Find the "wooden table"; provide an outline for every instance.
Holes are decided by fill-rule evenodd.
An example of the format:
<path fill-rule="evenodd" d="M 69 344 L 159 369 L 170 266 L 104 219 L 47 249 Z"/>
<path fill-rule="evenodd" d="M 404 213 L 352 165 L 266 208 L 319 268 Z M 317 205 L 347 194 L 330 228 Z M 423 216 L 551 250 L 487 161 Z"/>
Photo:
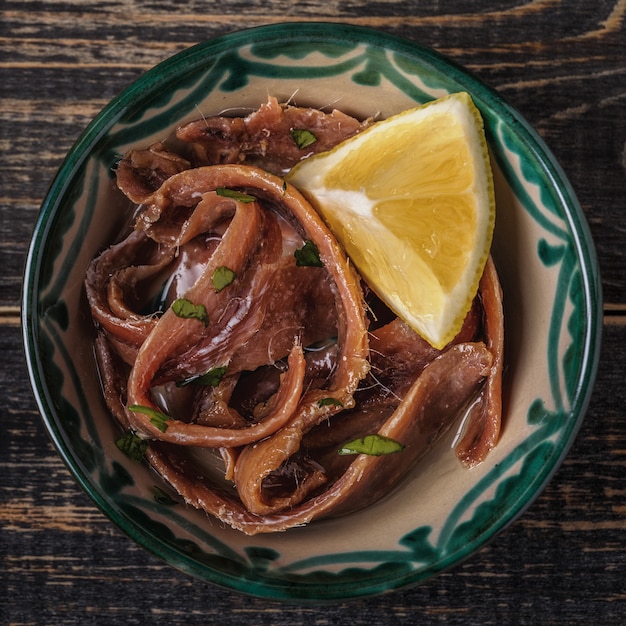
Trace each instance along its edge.
<path fill-rule="evenodd" d="M 278 625 L 377 624 L 623 624 L 626 620 L 626 254 L 626 1 L 622 0 L 451 1 L 438 3 L 398 0 L 382 2 L 270 1 L 175 2 L 4 0 L 0 25 L 1 206 L 0 221 L 0 364 L 2 432 L 0 443 L 0 624 L 274 624 Z M 29 387 L 22 351 L 19 318 L 21 275 L 28 241 L 43 196 L 62 159 L 83 128 L 109 100 L 151 66 L 194 43 L 241 28 L 286 20 L 327 20 L 371 26 L 431 46 L 462 64 L 493 86 L 537 129 L 560 161 L 581 201 L 597 246 L 605 298 L 603 353 L 596 388 L 581 432 L 554 479 L 526 513 L 492 543 L 462 565 L 413 589 L 364 600 L 321 607 L 284 605 L 244 597 L 185 576 L 136 546 L 107 520 L 75 484 L 48 439 Z"/>

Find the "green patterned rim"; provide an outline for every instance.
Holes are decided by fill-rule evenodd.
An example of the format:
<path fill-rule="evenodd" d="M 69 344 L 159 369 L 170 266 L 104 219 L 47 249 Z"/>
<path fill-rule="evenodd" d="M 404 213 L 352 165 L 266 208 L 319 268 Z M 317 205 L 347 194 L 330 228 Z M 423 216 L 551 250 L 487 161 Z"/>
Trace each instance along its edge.
<path fill-rule="evenodd" d="M 23 334 L 32 385 L 48 432 L 74 477 L 111 520 L 146 549 L 185 572 L 238 591 L 276 599 L 319 601 L 365 596 L 418 583 L 468 557 L 523 512 L 549 480 L 567 452 L 584 417 L 596 373 L 602 318 L 599 274 L 594 249 L 581 208 L 555 159 L 531 127 L 493 91 L 440 54 L 411 42 L 368 29 L 336 24 L 294 23 L 240 31 L 192 47 L 152 69 L 109 104 L 79 138 L 60 168 L 38 217 L 28 255 L 23 292 Z M 337 99 L 357 114 L 390 113 L 453 91 L 468 91 L 483 114 L 496 175 L 499 213 L 494 253 L 508 297 L 510 364 L 506 427 L 501 445 L 477 471 L 458 470 L 442 453 L 419 466 L 410 495 L 405 487 L 365 513 L 289 531 L 278 536 L 246 537 L 207 519 L 204 515 L 154 497 L 154 475 L 120 455 L 113 444 L 113 428 L 101 402 L 89 346 L 89 323 L 81 287 L 86 264 L 114 233 L 120 217 L 106 212 L 111 197 L 111 168 L 129 145 L 144 146 L 208 106 L 213 114 L 222 108 L 257 105 L 276 89 L 321 106 Z M 446 484 L 446 497 L 436 501 L 428 494 Z"/>

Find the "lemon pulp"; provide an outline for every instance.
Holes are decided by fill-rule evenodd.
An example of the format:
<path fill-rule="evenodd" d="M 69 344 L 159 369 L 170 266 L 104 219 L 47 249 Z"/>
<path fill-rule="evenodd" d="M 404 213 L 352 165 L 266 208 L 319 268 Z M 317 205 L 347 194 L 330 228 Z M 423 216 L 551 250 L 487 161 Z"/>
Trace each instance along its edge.
<path fill-rule="evenodd" d="M 367 283 L 392 310 L 435 347 L 442 348 L 457 334 L 472 303 L 490 249 L 495 219 L 495 204 L 492 177 L 481 115 L 467 93 L 449 95 L 381 121 L 329 151 L 302 161 L 288 175 L 289 182 L 298 187 L 320 213 Z"/>

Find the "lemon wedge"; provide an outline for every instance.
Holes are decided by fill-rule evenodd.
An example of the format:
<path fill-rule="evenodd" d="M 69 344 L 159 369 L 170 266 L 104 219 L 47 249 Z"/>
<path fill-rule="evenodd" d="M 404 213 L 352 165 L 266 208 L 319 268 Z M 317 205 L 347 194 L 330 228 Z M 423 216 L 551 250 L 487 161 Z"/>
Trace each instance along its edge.
<path fill-rule="evenodd" d="M 495 220 L 495 204 L 492 175 L 481 115 L 468 94 L 463 92 L 449 95 L 378 122 L 329 151 L 312 156 L 296 165 L 286 179 L 301 191 L 322 216 L 366 282 L 391 309 L 434 347 L 442 348 L 457 335 L 472 302 L 490 250 Z"/>

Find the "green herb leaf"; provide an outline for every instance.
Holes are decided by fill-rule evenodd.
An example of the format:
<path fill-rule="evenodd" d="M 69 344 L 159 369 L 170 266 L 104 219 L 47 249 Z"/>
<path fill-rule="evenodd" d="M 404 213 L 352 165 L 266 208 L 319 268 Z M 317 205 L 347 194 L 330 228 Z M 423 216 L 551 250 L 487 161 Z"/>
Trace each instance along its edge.
<path fill-rule="evenodd" d="M 343 407 L 343 403 L 339 400 L 335 398 L 331 397 L 327 397 L 319 400 L 318 405 L 320 408 L 324 406 L 338 406 Z"/>
<path fill-rule="evenodd" d="M 162 432 L 166 432 L 168 426 L 167 421 L 171 419 L 169 416 L 153 408 L 140 405 L 131 405 L 127 408 L 132 411 L 148 415 L 152 424 Z"/>
<path fill-rule="evenodd" d="M 186 379 L 176 382 L 176 387 L 184 387 L 190 384 L 218 387 L 227 370 L 227 366 L 221 366 L 219 367 L 215 367 L 203 374 L 190 377 Z"/>
<path fill-rule="evenodd" d="M 202 304 L 195 305 L 190 301 L 184 298 L 181 298 L 174 301 L 171 306 L 174 314 L 181 318 L 192 319 L 197 319 L 203 322 L 205 326 L 208 326 L 209 322 L 208 314 L 204 305 Z"/>
<path fill-rule="evenodd" d="M 248 203 L 253 202 L 257 199 L 254 196 L 241 192 L 231 189 L 223 187 L 218 187 L 215 191 L 218 196 L 230 198 L 243 203 Z"/>
<path fill-rule="evenodd" d="M 294 255 L 296 262 L 296 266 L 305 266 L 324 267 L 319 255 L 319 250 L 316 244 L 312 240 L 307 240 L 302 248 L 295 250 Z"/>
<path fill-rule="evenodd" d="M 128 431 L 121 437 L 115 441 L 116 446 L 127 456 L 131 459 L 138 462 L 141 461 L 148 447 L 149 442 L 132 432 Z"/>
<path fill-rule="evenodd" d="M 229 268 L 225 266 L 220 266 L 216 268 L 212 276 L 212 283 L 217 293 L 233 282 L 237 275 Z"/>
<path fill-rule="evenodd" d="M 368 435 L 345 444 L 338 450 L 339 455 L 364 454 L 372 456 L 380 456 L 395 453 L 404 449 L 404 445 L 390 438 L 376 434 Z"/>
<path fill-rule="evenodd" d="M 317 137 L 310 131 L 305 129 L 294 129 L 290 132 L 299 150 L 309 146 L 317 141 Z"/>
<path fill-rule="evenodd" d="M 159 487 L 155 485 L 151 489 L 154 500 L 158 503 L 167 506 L 172 506 L 178 504 L 178 502 L 169 496 L 164 490 Z"/>

